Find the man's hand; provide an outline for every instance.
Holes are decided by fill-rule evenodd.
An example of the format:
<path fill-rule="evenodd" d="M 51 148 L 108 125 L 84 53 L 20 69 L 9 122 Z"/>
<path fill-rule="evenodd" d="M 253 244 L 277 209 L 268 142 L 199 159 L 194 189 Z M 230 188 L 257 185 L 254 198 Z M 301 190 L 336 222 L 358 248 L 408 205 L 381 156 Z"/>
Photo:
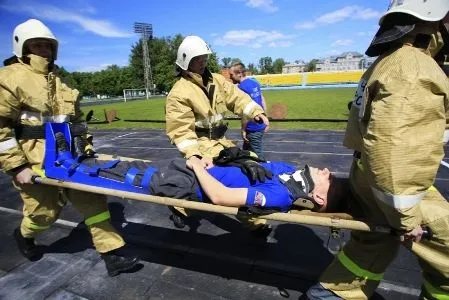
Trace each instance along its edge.
<path fill-rule="evenodd" d="M 208 169 L 214 166 L 213 159 L 214 158 L 208 157 L 202 157 L 198 155 L 192 155 L 187 161 L 187 167 L 193 170 L 193 166 L 197 166 L 201 165 L 202 168 L 207 169 Z"/>
<path fill-rule="evenodd" d="M 243 128 L 241 131 L 241 135 L 244 142 L 248 143 L 249 141 L 247 137 L 247 134 L 245 130 Z"/>
<path fill-rule="evenodd" d="M 269 121 L 267 117 L 263 114 L 259 114 L 254 117 L 254 121 L 255 121 L 259 123 L 264 123 L 266 126 L 265 130 L 264 130 L 266 133 L 269 129 Z"/>
<path fill-rule="evenodd" d="M 201 159 L 196 156 L 193 156 L 186 160 L 186 165 L 189 169 L 194 170 L 194 168 L 204 168 L 203 164 L 201 160 Z"/>
<path fill-rule="evenodd" d="M 15 176 L 15 180 L 20 184 L 29 184 L 33 183 L 32 181 L 32 177 L 37 175 L 37 174 L 33 172 L 31 168 L 27 167 L 18 172 Z"/>
<path fill-rule="evenodd" d="M 213 162 L 213 158 L 209 157 L 202 157 L 201 161 L 203 165 L 204 168 L 207 169 L 208 169 L 214 166 Z"/>
<path fill-rule="evenodd" d="M 421 239 L 424 233 L 423 229 L 419 224 L 417 227 L 410 231 L 406 233 L 401 236 L 401 241 L 410 240 L 414 241 L 415 242 L 420 242 Z"/>
<path fill-rule="evenodd" d="M 251 160 L 247 160 L 240 165 L 240 167 L 243 173 L 248 176 L 248 177 L 253 184 L 257 182 L 257 181 L 261 182 L 265 182 L 266 177 L 267 178 L 272 179 L 273 175 L 271 171 L 266 169 L 260 164 L 256 162 Z"/>

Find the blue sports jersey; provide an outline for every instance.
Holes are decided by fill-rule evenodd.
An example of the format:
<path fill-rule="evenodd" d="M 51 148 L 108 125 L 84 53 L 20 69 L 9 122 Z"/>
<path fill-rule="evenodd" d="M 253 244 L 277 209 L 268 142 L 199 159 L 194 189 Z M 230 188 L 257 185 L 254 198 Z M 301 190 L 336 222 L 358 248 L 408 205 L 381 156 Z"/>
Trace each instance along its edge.
<path fill-rule="evenodd" d="M 262 96 L 260 84 L 254 79 L 252 78 L 245 78 L 238 86 L 239 88 L 247 94 L 258 104 L 262 107 Z M 246 131 L 251 132 L 263 131 L 266 127 L 267 126 L 263 123 L 259 123 L 252 121 L 248 121 Z"/>
<path fill-rule="evenodd" d="M 278 174 L 289 173 L 296 171 L 296 168 L 292 165 L 281 162 L 272 162 L 270 163 L 261 163 L 265 168 L 273 172 L 273 178 L 271 179 L 266 178 L 264 183 L 258 182 L 254 184 L 251 184 L 247 176 L 237 167 L 224 167 L 216 166 L 209 169 L 208 172 L 217 180 L 227 187 L 234 188 L 248 188 L 248 192 L 246 202 L 247 206 L 257 206 L 267 208 L 275 208 L 284 211 L 288 211 L 294 200 L 291 194 L 285 186 L 279 180 Z M 205 199 L 206 197 L 203 191 L 200 188 L 200 193 L 201 199 Z"/>

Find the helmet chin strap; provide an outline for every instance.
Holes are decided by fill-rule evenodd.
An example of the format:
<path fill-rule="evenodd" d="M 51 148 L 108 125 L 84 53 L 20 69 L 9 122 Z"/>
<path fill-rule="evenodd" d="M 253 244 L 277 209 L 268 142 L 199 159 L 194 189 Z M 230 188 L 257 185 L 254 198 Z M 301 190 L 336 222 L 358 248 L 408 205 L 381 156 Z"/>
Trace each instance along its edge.
<path fill-rule="evenodd" d="M 310 170 L 307 164 L 304 169 L 297 171 L 293 173 L 288 173 L 280 174 L 279 177 L 280 181 L 285 185 L 292 195 L 295 200 L 296 198 L 295 205 L 299 206 L 315 211 L 319 210 L 321 207 L 309 194 L 313 191 L 314 187 L 314 183 L 312 178 L 310 174 Z"/>

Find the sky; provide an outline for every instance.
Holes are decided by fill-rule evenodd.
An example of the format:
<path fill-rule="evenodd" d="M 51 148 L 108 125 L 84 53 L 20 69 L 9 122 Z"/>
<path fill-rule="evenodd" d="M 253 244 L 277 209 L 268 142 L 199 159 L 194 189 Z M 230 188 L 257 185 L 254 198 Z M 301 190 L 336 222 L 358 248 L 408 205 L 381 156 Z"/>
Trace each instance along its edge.
<path fill-rule="evenodd" d="M 188 35 L 197 35 L 203 38 L 218 55 L 220 62 L 222 57 L 240 58 L 245 64 L 252 63 L 257 64 L 261 57 L 269 56 L 273 59 L 282 58 L 288 62 L 299 60 L 309 61 L 314 58 L 321 58 L 349 51 L 364 52 L 378 28 L 378 19 L 388 7 L 389 0 L 231 0 L 109 0 L 105 1 L 95 0 L 0 0 L 0 59 L 12 56 L 12 32 L 16 26 L 30 18 L 39 19 L 51 29 L 59 41 L 58 65 L 62 66 L 69 71 L 97 71 L 113 64 L 124 66 L 128 65 L 131 46 L 139 40 L 139 36 L 132 31 L 134 22 L 152 23 L 154 37 L 173 36 L 177 34 Z"/>

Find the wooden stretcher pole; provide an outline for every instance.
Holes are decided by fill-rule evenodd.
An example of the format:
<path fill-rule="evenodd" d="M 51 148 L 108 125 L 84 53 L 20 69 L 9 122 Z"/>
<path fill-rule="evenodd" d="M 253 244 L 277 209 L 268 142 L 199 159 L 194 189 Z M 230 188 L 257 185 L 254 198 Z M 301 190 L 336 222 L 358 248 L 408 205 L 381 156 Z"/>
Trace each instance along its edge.
<path fill-rule="evenodd" d="M 225 214 L 234 216 L 238 214 L 238 208 L 234 207 L 229 207 L 200 202 L 162 197 L 144 194 L 123 191 L 105 188 L 47 178 L 38 177 L 34 177 L 34 183 L 42 184 L 100 194 L 142 201 L 170 206 L 175 206 L 190 209 Z M 329 227 L 340 229 L 348 229 L 362 231 L 379 232 L 388 233 L 392 231 L 389 227 L 373 225 L 361 221 L 344 219 L 337 217 L 328 217 L 308 215 L 284 213 L 274 213 L 266 215 L 257 215 L 258 218 L 292 223 L 313 225 Z"/>

